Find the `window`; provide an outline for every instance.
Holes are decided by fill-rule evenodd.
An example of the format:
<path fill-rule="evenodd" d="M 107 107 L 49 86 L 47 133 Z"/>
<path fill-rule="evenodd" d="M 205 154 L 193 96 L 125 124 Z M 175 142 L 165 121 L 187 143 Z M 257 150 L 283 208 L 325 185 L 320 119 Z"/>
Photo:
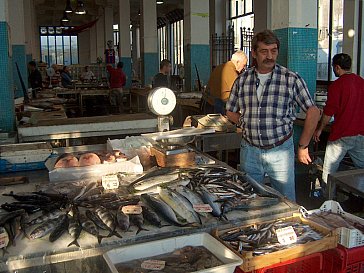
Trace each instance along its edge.
<path fill-rule="evenodd" d="M 43 62 L 48 63 L 48 65 L 57 64 L 71 65 L 72 64 L 78 64 L 78 36 L 74 35 L 63 35 L 63 29 L 60 27 L 40 27 L 40 38 L 41 58 Z"/>
<path fill-rule="evenodd" d="M 336 78 L 331 68 L 331 60 L 334 55 L 342 52 L 343 34 L 343 8 L 344 0 L 319 0 L 318 13 L 318 47 L 317 70 L 317 80 L 321 80 L 326 81 L 335 80 Z"/>
<path fill-rule="evenodd" d="M 242 40 L 241 29 L 245 28 L 247 30 L 252 31 L 254 27 L 254 13 L 253 9 L 254 1 L 252 0 L 230 0 L 229 4 L 230 6 L 229 8 L 231 25 L 233 28 L 235 38 L 234 43 L 234 49 L 236 50 L 241 49 Z"/>
<path fill-rule="evenodd" d="M 159 60 L 168 59 L 167 50 L 167 27 L 165 26 L 158 28 L 158 46 L 159 56 Z"/>
<path fill-rule="evenodd" d="M 176 72 L 179 64 L 183 64 L 184 60 L 183 49 L 183 20 L 179 20 L 171 24 L 171 39 L 172 43 L 171 45 L 172 49 L 171 51 L 172 53 L 171 60 L 173 68 L 173 72 Z"/>

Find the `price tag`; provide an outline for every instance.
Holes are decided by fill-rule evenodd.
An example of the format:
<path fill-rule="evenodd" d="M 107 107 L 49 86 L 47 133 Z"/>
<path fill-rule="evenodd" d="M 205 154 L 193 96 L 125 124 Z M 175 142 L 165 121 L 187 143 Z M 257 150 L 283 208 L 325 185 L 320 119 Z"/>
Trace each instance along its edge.
<path fill-rule="evenodd" d="M 211 212 L 213 211 L 212 207 L 208 204 L 196 204 L 192 206 L 194 207 L 193 208 L 196 212 L 200 213 L 204 213 Z"/>
<path fill-rule="evenodd" d="M 119 181 L 117 175 L 105 175 L 107 176 L 102 176 L 102 186 L 105 187 L 103 188 L 108 190 L 113 189 L 117 189 L 119 186 Z"/>
<path fill-rule="evenodd" d="M 284 228 L 278 229 L 276 230 L 277 238 L 280 244 L 285 245 L 287 245 L 298 242 L 297 241 L 297 236 L 292 226 L 289 226 Z"/>
<path fill-rule="evenodd" d="M 9 242 L 9 238 L 8 234 L 4 228 L 0 228 L 0 248 L 3 248 L 7 246 Z"/>
<path fill-rule="evenodd" d="M 139 205 L 126 205 L 128 206 L 123 206 L 122 208 L 122 212 L 125 214 L 141 214 L 142 212 L 142 207 Z"/>
<path fill-rule="evenodd" d="M 158 270 L 156 271 L 163 270 L 165 267 L 165 261 L 159 260 L 147 260 L 142 262 L 141 266 L 143 269 L 152 270 Z"/>

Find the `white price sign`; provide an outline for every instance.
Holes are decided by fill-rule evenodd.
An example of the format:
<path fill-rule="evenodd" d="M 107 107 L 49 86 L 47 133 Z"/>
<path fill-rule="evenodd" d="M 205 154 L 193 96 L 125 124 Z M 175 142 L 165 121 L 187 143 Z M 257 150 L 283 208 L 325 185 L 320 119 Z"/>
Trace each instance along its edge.
<path fill-rule="evenodd" d="M 193 208 L 196 212 L 200 213 L 204 213 L 211 212 L 213 211 L 212 207 L 208 204 L 196 204 L 192 206 L 194 207 Z"/>
<path fill-rule="evenodd" d="M 126 205 L 128 206 L 123 206 L 122 208 L 122 212 L 125 214 L 141 214 L 142 212 L 142 207 L 139 205 Z"/>
<path fill-rule="evenodd" d="M 104 175 L 106 176 L 102 176 L 102 185 L 104 188 L 105 189 L 109 190 L 113 189 L 117 189 L 119 186 L 119 180 L 117 176 L 118 175 Z"/>
<path fill-rule="evenodd" d="M 289 226 L 284 228 L 278 229 L 276 231 L 277 238 L 280 244 L 285 245 L 287 245 L 298 242 L 297 241 L 297 236 L 292 226 Z"/>
<path fill-rule="evenodd" d="M 0 248 L 3 248 L 7 246 L 9 242 L 9 238 L 8 234 L 4 228 L 0 228 Z"/>
<path fill-rule="evenodd" d="M 142 262 L 141 266 L 143 269 L 152 270 L 157 270 L 155 271 L 163 270 L 165 267 L 165 261 L 159 260 L 147 260 Z"/>

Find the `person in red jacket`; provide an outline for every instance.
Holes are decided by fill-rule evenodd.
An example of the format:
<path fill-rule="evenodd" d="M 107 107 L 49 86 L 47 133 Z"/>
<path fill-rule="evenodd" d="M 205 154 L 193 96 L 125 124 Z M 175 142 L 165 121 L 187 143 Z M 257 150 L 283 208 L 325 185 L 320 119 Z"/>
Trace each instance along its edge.
<path fill-rule="evenodd" d="M 120 62 L 117 64 L 117 68 L 113 68 L 111 65 L 107 65 L 107 70 L 109 74 L 110 97 L 110 102 L 112 109 L 114 113 L 118 111 L 119 113 L 123 113 L 123 87 L 125 86 L 126 82 L 126 76 L 124 72 L 123 71 L 123 64 L 124 63 Z"/>
<path fill-rule="evenodd" d="M 341 161 L 348 152 L 354 164 L 358 168 L 364 168 L 364 79 L 350 71 L 352 62 L 351 57 L 347 54 L 341 53 L 334 56 L 332 62 L 333 71 L 338 78 L 330 86 L 328 90 L 328 95 L 326 104 L 324 108 L 320 124 L 314 134 L 314 140 L 318 142 L 323 129 L 329 122 L 333 115 L 334 121 L 332 125 L 326 149 L 323 168 L 323 180 L 327 183 L 328 174 L 335 173 L 338 169 Z"/>

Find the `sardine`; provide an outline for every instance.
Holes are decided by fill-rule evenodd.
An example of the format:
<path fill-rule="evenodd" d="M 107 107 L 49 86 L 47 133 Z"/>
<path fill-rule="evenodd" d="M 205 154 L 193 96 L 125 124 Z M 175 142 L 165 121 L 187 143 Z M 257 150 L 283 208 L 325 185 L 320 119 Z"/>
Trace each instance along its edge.
<path fill-rule="evenodd" d="M 147 194 L 143 194 L 142 196 L 141 194 L 141 199 L 144 203 L 148 205 L 156 211 L 161 214 L 161 216 L 165 218 L 165 220 L 174 225 L 179 226 L 186 226 L 188 222 L 184 219 L 178 219 L 175 213 L 165 202 Z"/>
<path fill-rule="evenodd" d="M 120 206 L 116 212 L 116 217 L 117 223 L 119 227 L 122 231 L 128 231 L 130 224 L 129 215 L 123 213 L 122 210 L 122 206 Z"/>
<path fill-rule="evenodd" d="M 61 219 L 59 225 L 52 231 L 49 237 L 49 241 L 52 242 L 56 241 L 59 238 L 68 230 L 69 221 L 68 218 L 69 217 L 65 214 L 60 217 Z"/>
<path fill-rule="evenodd" d="M 194 210 L 192 204 L 182 195 L 170 189 L 159 188 L 159 194 L 162 200 L 168 205 L 180 216 L 184 219 L 186 219 L 188 223 L 200 223 L 201 225 L 201 221 L 198 215 Z"/>
<path fill-rule="evenodd" d="M 142 214 L 131 214 L 129 215 L 130 221 L 131 223 L 138 227 L 138 229 L 136 233 L 137 234 L 143 230 L 146 231 L 150 231 L 147 229 L 143 228 L 144 223 L 144 219 Z"/>

